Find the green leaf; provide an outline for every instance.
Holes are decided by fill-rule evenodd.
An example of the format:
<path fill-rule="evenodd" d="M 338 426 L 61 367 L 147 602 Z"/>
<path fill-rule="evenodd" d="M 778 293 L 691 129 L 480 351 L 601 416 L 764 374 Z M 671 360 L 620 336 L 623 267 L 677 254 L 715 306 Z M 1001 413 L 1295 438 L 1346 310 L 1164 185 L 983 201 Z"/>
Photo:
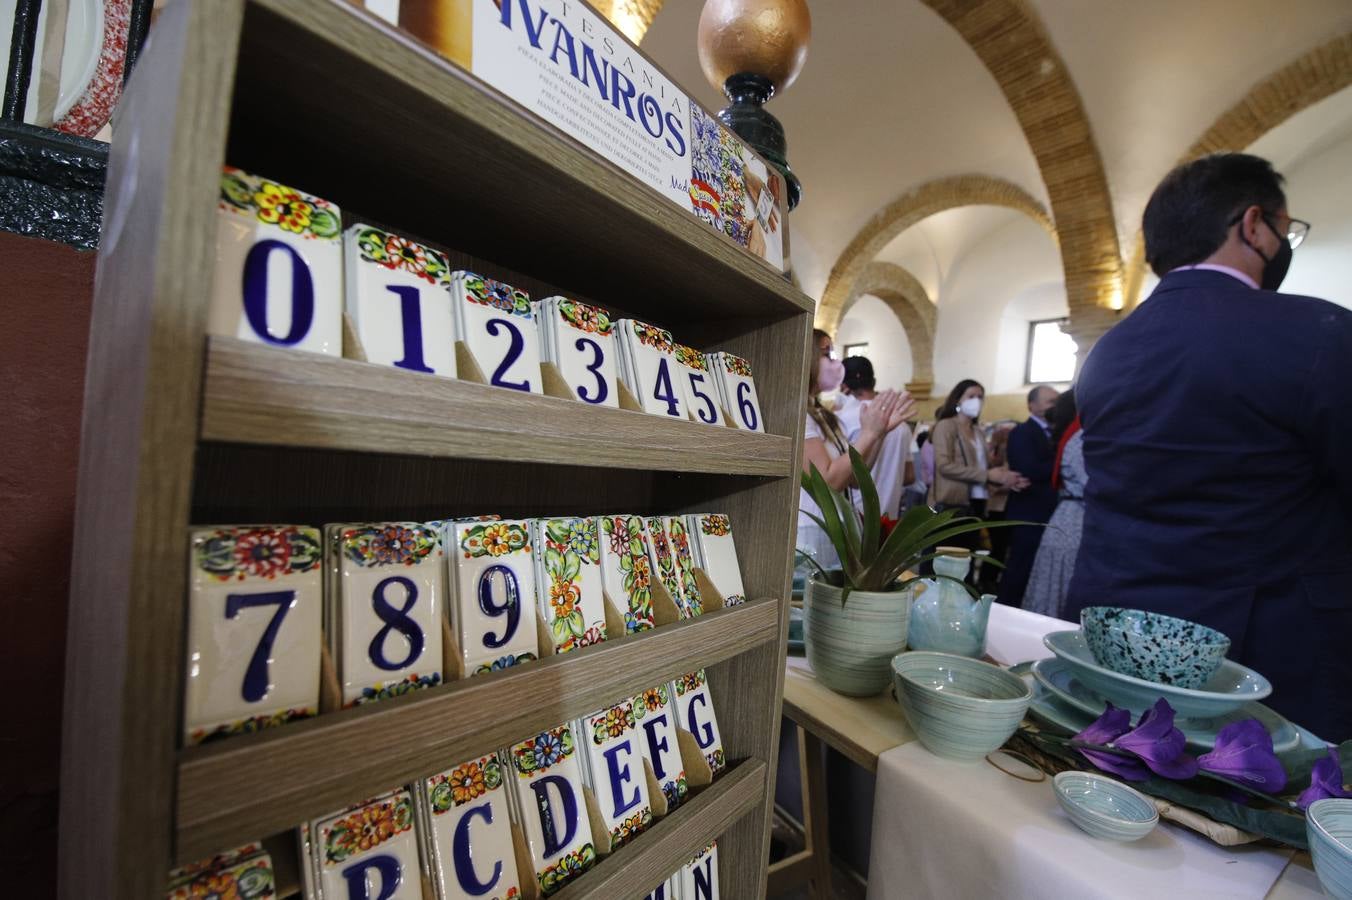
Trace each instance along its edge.
<path fill-rule="evenodd" d="M 546 525 L 546 531 L 550 539 L 561 544 L 568 543 L 569 533 L 567 525 L 562 520 L 549 520 Z"/>
<path fill-rule="evenodd" d="M 943 527 L 957 516 L 957 509 L 951 509 L 936 513 L 928 508 L 918 506 L 909 511 L 885 542 L 869 571 L 863 580 L 870 584 L 887 584 L 913 565 L 913 558 L 917 557 L 933 543 L 927 539 L 934 529 Z"/>
<path fill-rule="evenodd" d="M 551 632 L 556 644 L 560 644 L 564 642 L 569 635 L 569 628 L 567 619 L 572 617 L 557 617 L 551 623 Z"/>
<path fill-rule="evenodd" d="M 858 569 L 858 558 L 853 553 L 845 532 L 845 527 L 840 521 L 833 493 L 815 466 L 810 464 L 810 470 L 807 476 L 810 494 L 817 503 L 822 518 L 813 517 L 823 528 L 840 558 L 847 575 L 847 584 Z"/>
<path fill-rule="evenodd" d="M 852 446 L 848 449 L 854 477 L 862 496 L 863 533 L 861 540 L 860 562 L 866 566 L 874 560 L 881 548 L 880 534 L 881 528 L 881 510 L 878 494 L 870 472 L 857 450 Z"/>
<path fill-rule="evenodd" d="M 576 554 L 568 553 L 563 556 L 563 578 L 567 581 L 572 581 L 577 578 L 580 571 L 580 559 Z"/>
<path fill-rule="evenodd" d="M 545 552 L 545 567 L 548 574 L 563 578 L 562 572 L 563 566 L 563 557 L 560 552 L 552 548 L 547 548 Z"/>
<path fill-rule="evenodd" d="M 582 613 L 576 609 L 574 613 L 566 618 L 567 627 L 575 637 L 581 637 L 585 632 L 585 622 Z"/>

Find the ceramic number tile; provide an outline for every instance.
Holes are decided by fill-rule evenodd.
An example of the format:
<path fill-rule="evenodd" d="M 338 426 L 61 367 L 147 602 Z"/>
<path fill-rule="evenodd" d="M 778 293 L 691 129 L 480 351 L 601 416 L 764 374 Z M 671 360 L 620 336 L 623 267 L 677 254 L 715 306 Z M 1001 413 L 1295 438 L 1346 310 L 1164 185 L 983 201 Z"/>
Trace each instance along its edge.
<path fill-rule="evenodd" d="M 688 795 L 687 777 L 680 751 L 676 730 L 677 724 L 676 709 L 672 701 L 672 689 L 669 683 L 644 691 L 633 699 L 633 709 L 636 726 L 641 735 L 640 745 L 644 756 L 651 766 L 668 804 L 668 810 L 676 808 Z"/>
<path fill-rule="evenodd" d="M 467 676 L 497 670 L 536 659 L 539 651 L 536 621 L 536 566 L 528 521 L 506 520 L 486 522 L 457 522 L 452 527 L 452 598 L 451 619 L 462 654 L 463 670 Z"/>
<path fill-rule="evenodd" d="M 664 518 L 655 516 L 644 519 L 644 525 L 648 536 L 652 569 L 675 603 L 683 618 L 688 618 L 702 613 L 697 592 L 693 599 L 687 598 L 681 574 L 667 531 Z"/>
<path fill-rule="evenodd" d="M 342 224 L 338 206 L 278 183 L 228 167 L 223 172 L 218 202 L 218 237 L 213 292 L 208 319 L 208 332 L 270 345 L 337 356 L 342 355 L 341 324 L 343 284 Z"/>
<path fill-rule="evenodd" d="M 258 841 L 219 854 L 206 860 L 171 870 L 166 900 L 195 900 L 213 897 L 232 897 L 241 900 L 270 900 L 275 897 L 275 879 L 271 858 Z"/>
<path fill-rule="evenodd" d="M 549 307 L 555 359 L 563 377 L 577 398 L 589 404 L 613 407 L 619 406 L 617 382 L 617 350 L 612 319 L 606 310 L 562 297 Z"/>
<path fill-rule="evenodd" d="M 729 516 L 717 513 L 704 513 L 687 515 L 687 524 L 695 540 L 701 566 L 721 593 L 726 606 L 739 605 L 747 600 Z"/>
<path fill-rule="evenodd" d="M 546 896 L 552 894 L 593 865 L 597 857 L 584 800 L 582 775 L 572 729 L 563 724 L 510 747 L 508 754 L 512 777 L 514 799 L 540 888 Z"/>
<path fill-rule="evenodd" d="M 678 343 L 673 345 L 673 358 L 676 365 L 690 418 L 707 425 L 722 425 L 722 417 L 719 407 L 720 402 L 714 380 L 702 352 Z"/>
<path fill-rule="evenodd" d="M 461 322 L 461 335 L 487 382 L 492 385 L 526 392 L 544 393 L 540 369 L 540 335 L 529 295 L 524 291 L 470 272 L 453 272 L 451 289 Z"/>
<path fill-rule="evenodd" d="M 599 544 L 599 527 L 595 518 L 564 518 L 534 520 L 539 612 L 549 631 L 556 652 L 561 653 L 606 640 L 605 606 Z"/>
<path fill-rule="evenodd" d="M 651 629 L 655 624 L 651 590 L 652 576 L 648 538 L 641 517 L 626 515 L 600 516 L 602 573 L 606 593 L 615 604 L 624 618 L 627 634 Z"/>
<path fill-rule="evenodd" d="M 683 516 L 663 517 L 663 520 L 677 575 L 680 581 L 685 608 L 690 616 L 700 615 L 703 611 L 702 597 L 694 573 L 697 564 L 694 558 L 691 538 L 687 528 L 687 524 Z"/>
<path fill-rule="evenodd" d="M 455 339 L 448 264 L 442 253 L 403 237 L 360 222 L 349 227 L 343 237 L 345 268 L 345 309 L 350 316 L 367 361 L 410 371 L 456 377 Z"/>
<path fill-rule="evenodd" d="M 673 354 L 674 344 L 671 332 L 634 320 L 619 320 L 618 326 L 623 329 L 620 338 L 628 343 L 633 368 L 637 398 L 647 413 L 681 419 L 686 418 L 685 395 Z"/>
<path fill-rule="evenodd" d="M 701 670 L 677 678 L 674 685 L 678 724 L 693 735 L 716 777 L 726 766 L 726 760 L 711 694 L 707 683 L 705 671 Z"/>
<path fill-rule="evenodd" d="M 424 524 L 408 522 L 391 522 L 343 527 L 337 534 L 337 616 L 340 630 L 338 663 L 344 704 L 349 706 L 383 699 L 442 682 L 442 609 L 444 558 L 440 533 Z"/>
<path fill-rule="evenodd" d="M 317 529 L 293 526 L 217 527 L 191 533 L 188 650 L 184 729 L 186 742 L 190 744 L 275 725 L 318 713 L 322 607 L 322 544 Z"/>
<path fill-rule="evenodd" d="M 676 900 L 677 896 L 676 891 L 676 879 L 673 877 L 664 881 L 643 896 L 642 900 Z"/>
<path fill-rule="evenodd" d="M 718 863 L 717 845 L 715 841 L 699 853 L 677 873 L 677 878 L 680 900 L 719 900 Z"/>
<path fill-rule="evenodd" d="M 316 821 L 309 826 L 305 840 L 309 882 L 314 900 L 422 900 L 419 846 L 412 796 L 408 790 L 399 790 L 351 808 L 344 812 Z"/>
<path fill-rule="evenodd" d="M 725 352 L 720 354 L 725 392 L 728 398 L 730 418 L 735 426 L 742 429 L 761 433 L 765 432 L 757 394 L 749 362 L 742 358 Z"/>
<path fill-rule="evenodd" d="M 418 802 L 423 810 L 432 879 L 440 900 L 476 900 L 483 898 L 510 900 L 521 896 L 521 884 L 517 872 L 511 828 L 510 805 L 501 758 L 495 753 L 464 763 L 426 779 L 418 787 Z"/>
<path fill-rule="evenodd" d="M 612 851 L 630 840 L 649 826 L 654 819 L 643 762 L 643 735 L 638 726 L 634 701 L 628 699 L 584 719 L 581 734 L 576 735 L 583 745 L 587 768 L 600 813 L 610 834 Z"/>

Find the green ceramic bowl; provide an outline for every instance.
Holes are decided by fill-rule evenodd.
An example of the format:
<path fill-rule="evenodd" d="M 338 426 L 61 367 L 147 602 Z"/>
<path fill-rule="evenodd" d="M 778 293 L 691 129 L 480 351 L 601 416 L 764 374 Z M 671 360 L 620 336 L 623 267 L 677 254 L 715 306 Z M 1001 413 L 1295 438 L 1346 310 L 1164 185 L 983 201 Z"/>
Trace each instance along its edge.
<path fill-rule="evenodd" d="M 1113 779 L 1087 772 L 1065 771 L 1054 777 L 1054 791 L 1059 802 L 1075 824 L 1092 836 L 1102 839 L 1120 841 L 1134 841 L 1144 837 L 1158 825 L 1159 817 L 1154 803 L 1137 791 Z"/>
<path fill-rule="evenodd" d="M 966 761 L 979 760 L 1002 745 L 1016 730 L 1032 699 L 1032 691 L 1022 679 L 997 666 L 962 656 L 928 651 L 911 651 L 893 657 L 892 666 L 898 702 L 922 744 L 937 756 Z"/>
<path fill-rule="evenodd" d="M 1090 607 L 1081 611 L 1081 624 L 1086 642 L 1098 663 L 1118 673 L 1162 684 L 1188 689 L 1199 689 L 1211 679 L 1225 658 L 1231 643 L 1226 635 L 1209 627 L 1183 619 L 1142 610 L 1113 607 Z"/>
<path fill-rule="evenodd" d="M 1352 900 L 1352 799 L 1331 798 L 1315 801 L 1306 811 L 1308 843 L 1318 878 L 1325 892 L 1337 900 Z"/>

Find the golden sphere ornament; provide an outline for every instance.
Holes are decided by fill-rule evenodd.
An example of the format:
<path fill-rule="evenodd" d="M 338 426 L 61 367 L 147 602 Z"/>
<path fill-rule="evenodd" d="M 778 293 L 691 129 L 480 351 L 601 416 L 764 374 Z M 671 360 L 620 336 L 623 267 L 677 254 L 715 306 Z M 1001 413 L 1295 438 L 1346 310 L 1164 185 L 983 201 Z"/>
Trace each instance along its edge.
<path fill-rule="evenodd" d="M 698 27 L 698 50 L 701 67 L 710 84 L 721 93 L 729 77 L 743 72 L 758 75 L 771 82 L 775 93 L 784 91 L 799 74 L 806 59 L 811 33 L 811 19 L 806 0 L 705 0 Z"/>

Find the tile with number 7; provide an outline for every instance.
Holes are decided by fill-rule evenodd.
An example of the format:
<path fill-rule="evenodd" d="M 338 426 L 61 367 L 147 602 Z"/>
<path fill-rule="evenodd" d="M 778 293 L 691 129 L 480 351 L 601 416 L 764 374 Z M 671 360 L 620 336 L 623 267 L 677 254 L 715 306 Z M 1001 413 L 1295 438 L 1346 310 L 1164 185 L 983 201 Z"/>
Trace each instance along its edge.
<path fill-rule="evenodd" d="M 451 621 L 461 653 L 463 671 L 467 677 L 498 670 L 537 659 L 539 639 L 536 623 L 536 565 L 529 521 L 503 520 L 487 522 L 457 522 L 448 526 L 448 550 L 451 562 Z"/>
<path fill-rule="evenodd" d="M 460 334 L 488 384 L 525 392 L 544 393 L 540 366 L 540 333 L 529 295 L 524 290 L 465 271 L 456 271 L 451 275 L 451 291 L 461 329 Z"/>
<path fill-rule="evenodd" d="M 223 527 L 195 530 L 191 536 L 188 652 L 184 727 L 185 741 L 192 744 L 280 724 L 318 713 L 322 607 L 322 546 L 317 529 L 283 525 L 246 527 Z"/>

